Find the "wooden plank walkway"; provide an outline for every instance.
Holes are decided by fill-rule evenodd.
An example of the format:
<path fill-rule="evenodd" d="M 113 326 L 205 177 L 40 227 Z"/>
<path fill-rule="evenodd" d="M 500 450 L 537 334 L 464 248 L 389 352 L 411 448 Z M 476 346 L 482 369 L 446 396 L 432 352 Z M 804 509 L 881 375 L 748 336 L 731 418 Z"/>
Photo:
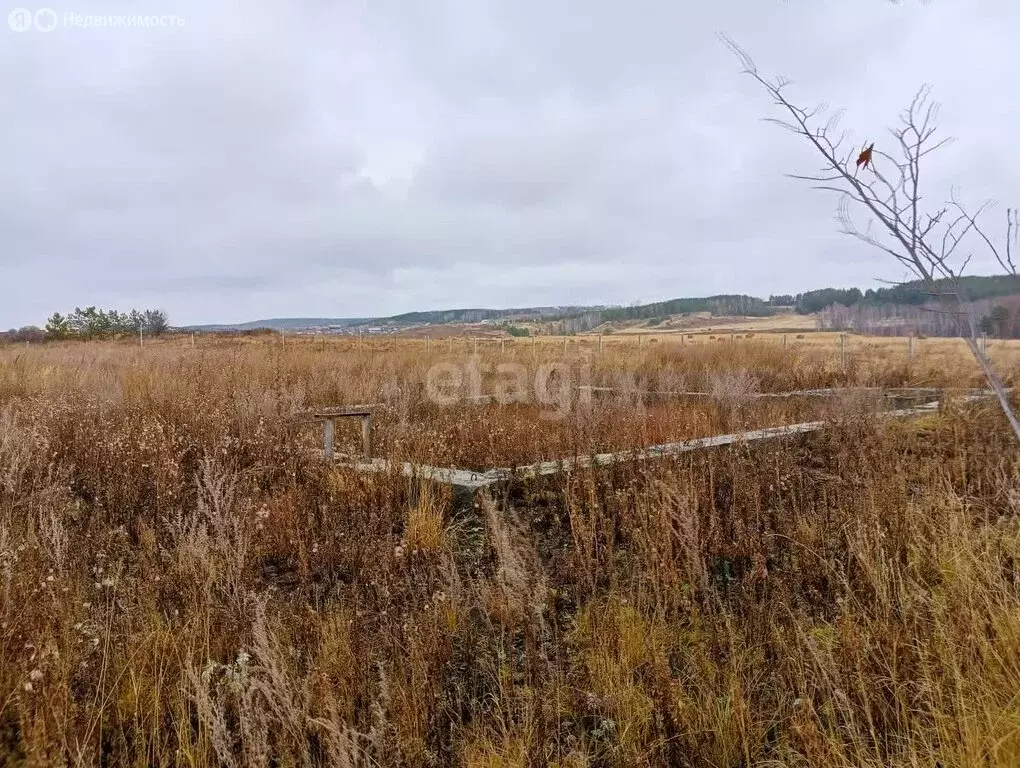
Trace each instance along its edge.
<path fill-rule="evenodd" d="M 491 470 L 483 472 L 462 469 L 438 467 L 407 462 L 395 463 L 387 459 L 378 458 L 368 461 L 341 461 L 340 466 L 349 467 L 360 472 L 388 473 L 396 471 L 407 477 L 422 479 L 470 490 L 476 490 L 492 484 L 504 478 L 493 473 L 502 470 Z"/>
<path fill-rule="evenodd" d="M 387 473 L 397 471 L 405 476 L 423 479 L 471 490 L 475 490 L 515 478 L 526 479 L 573 471 L 574 469 L 659 458 L 717 447 L 779 438 L 819 431 L 827 427 L 827 422 L 816 421 L 709 437 L 651 446 L 646 448 L 610 453 L 573 457 L 510 468 L 496 468 L 481 472 L 462 469 L 437 467 L 406 462 L 396 465 L 388 460 L 379 458 L 368 461 L 352 461 L 341 456 L 341 465 L 363 472 Z M 879 413 L 877 418 L 907 418 L 936 412 L 940 404 L 937 399 L 918 406 Z M 982 393 L 963 396 L 964 402 L 984 399 L 988 396 Z"/>

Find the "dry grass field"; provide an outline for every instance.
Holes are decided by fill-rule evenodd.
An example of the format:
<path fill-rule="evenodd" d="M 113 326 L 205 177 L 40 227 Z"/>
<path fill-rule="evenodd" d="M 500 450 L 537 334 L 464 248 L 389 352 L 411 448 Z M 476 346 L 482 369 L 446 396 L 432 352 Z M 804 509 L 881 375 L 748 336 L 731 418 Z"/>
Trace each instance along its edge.
<path fill-rule="evenodd" d="M 814 331 L 818 325 L 815 315 L 800 315 L 791 311 L 763 317 L 741 317 L 711 316 L 693 319 L 681 318 L 674 321 L 682 327 L 669 328 L 669 333 L 697 333 L 717 331 L 751 332 L 800 331 Z M 621 327 L 616 333 L 624 334 L 645 333 L 658 330 L 659 326 L 646 327 L 638 325 Z"/>
<path fill-rule="evenodd" d="M 919 420 L 877 420 L 875 397 L 753 399 L 755 393 L 826 387 L 981 386 L 975 365 L 953 340 L 903 340 L 850 338 L 841 357 L 836 336 L 756 334 L 738 340 L 706 333 L 682 339 L 589 338 L 489 341 L 478 345 L 481 392 L 497 387 L 501 362 L 532 373 L 557 362 L 571 375 L 567 403 L 438 403 L 427 394 L 431 365 L 469 365 L 472 340 L 353 340 L 171 338 L 140 349 L 125 342 L 0 347 L 0 766 L 663 766 L 1014 766 L 1020 763 L 1020 506 L 1018 451 L 995 404 L 948 402 Z M 385 457 L 480 469 L 824 417 L 832 426 L 817 434 L 513 482 L 472 497 L 393 474 L 364 474 L 317 458 L 318 432 L 296 415 L 314 406 L 377 402 L 376 451 Z M 1020 383 L 1018 346 L 992 341 L 988 349 L 1011 385 Z M 587 404 L 577 400 L 573 383 L 615 388 Z M 645 395 L 659 390 L 709 392 L 693 401 Z M 354 425 L 338 434 L 341 450 L 356 450 Z"/>

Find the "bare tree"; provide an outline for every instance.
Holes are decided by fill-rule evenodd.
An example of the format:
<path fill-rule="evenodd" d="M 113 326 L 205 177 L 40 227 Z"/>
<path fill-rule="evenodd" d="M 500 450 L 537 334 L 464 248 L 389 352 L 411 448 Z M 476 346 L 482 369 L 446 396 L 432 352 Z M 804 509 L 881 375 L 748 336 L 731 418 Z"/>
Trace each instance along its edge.
<path fill-rule="evenodd" d="M 836 134 L 842 113 L 838 111 L 825 118 L 823 107 L 806 109 L 793 103 L 786 94 L 790 81 L 781 77 L 771 79 L 761 74 L 751 57 L 730 38 L 722 34 L 721 39 L 741 61 L 744 73 L 756 81 L 771 97 L 785 117 L 765 119 L 807 140 L 822 158 L 824 164 L 818 175 L 788 175 L 811 182 L 816 188 L 840 194 L 837 217 L 843 232 L 889 254 L 920 280 L 963 336 L 1019 441 L 1020 425 L 1001 378 L 978 342 L 978 327 L 973 314 L 965 305 L 963 274 L 972 256 L 970 243 L 987 250 L 1007 274 L 1017 275 L 1013 252 L 1019 231 L 1017 209 L 1006 209 L 1005 241 L 997 244 L 977 220 L 993 205 L 987 201 L 972 212 L 962 202 L 954 188 L 949 200 L 933 211 L 922 211 L 921 160 L 949 143 L 950 139 L 937 137 L 938 104 L 930 100 L 930 88 L 923 86 L 900 117 L 900 125 L 890 130 L 895 156 L 877 148 L 860 149 L 846 145 L 846 133 Z M 854 220 L 855 211 L 870 217 L 863 229 Z"/>

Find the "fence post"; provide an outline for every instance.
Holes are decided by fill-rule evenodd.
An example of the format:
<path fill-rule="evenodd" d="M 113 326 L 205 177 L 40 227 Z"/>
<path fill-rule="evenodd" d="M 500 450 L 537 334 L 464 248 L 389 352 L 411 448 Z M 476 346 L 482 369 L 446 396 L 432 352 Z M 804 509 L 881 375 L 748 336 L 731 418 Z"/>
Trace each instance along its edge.
<path fill-rule="evenodd" d="M 365 460 L 371 459 L 372 449 L 372 416 L 370 413 L 362 417 L 362 448 Z"/>
<path fill-rule="evenodd" d="M 785 349 L 787 346 L 787 334 L 784 333 L 782 338 L 783 342 L 783 348 Z"/>
<path fill-rule="evenodd" d="M 840 363 L 841 367 L 845 367 L 845 334 L 841 333 L 839 337 Z"/>
<path fill-rule="evenodd" d="M 908 338 L 908 359 L 912 359 L 914 355 L 914 336 L 911 334 Z"/>
<path fill-rule="evenodd" d="M 477 337 L 473 337 L 473 354 L 477 356 L 477 346 L 478 342 Z"/>
<path fill-rule="evenodd" d="M 334 445 L 335 425 L 333 419 L 327 419 L 323 422 L 324 434 L 324 456 L 327 461 L 332 460 L 334 455 Z"/>
<path fill-rule="evenodd" d="M 506 339 L 505 338 L 501 338 L 501 354 L 505 354 L 505 343 Z"/>
<path fill-rule="evenodd" d="M 983 332 L 981 338 L 981 345 L 982 353 L 987 353 L 987 333 Z"/>
<path fill-rule="evenodd" d="M 603 336 L 600 334 L 598 337 L 598 350 L 601 354 L 603 347 Z"/>
<path fill-rule="evenodd" d="M 567 345 L 568 339 L 565 335 L 563 341 L 563 355 L 565 356 L 567 352 Z"/>
<path fill-rule="evenodd" d="M 191 344 L 193 348 L 194 348 L 196 344 L 195 339 L 195 335 L 193 332 L 191 335 Z"/>

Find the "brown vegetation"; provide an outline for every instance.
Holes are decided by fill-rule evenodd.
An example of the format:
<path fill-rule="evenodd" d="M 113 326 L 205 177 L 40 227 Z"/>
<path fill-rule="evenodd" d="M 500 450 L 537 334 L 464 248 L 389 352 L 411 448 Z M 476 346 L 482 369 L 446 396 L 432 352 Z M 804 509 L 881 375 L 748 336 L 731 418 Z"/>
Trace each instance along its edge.
<path fill-rule="evenodd" d="M 12 765 L 747 766 L 1012 766 L 1020 754 L 1020 538 L 1015 453 L 1004 418 L 992 405 L 948 406 L 922 421 L 876 423 L 873 402 L 848 399 L 836 405 L 750 400 L 749 393 L 852 384 L 966 387 L 981 383 L 974 364 L 850 355 L 843 367 L 831 348 L 782 346 L 755 338 L 732 344 L 614 348 L 589 362 L 593 384 L 635 381 L 626 401 L 595 402 L 587 416 L 542 421 L 530 405 L 438 407 L 421 390 L 429 363 L 452 359 L 440 345 L 371 350 L 347 342 L 270 344 L 257 337 L 192 348 L 179 340 L 143 349 L 111 344 L 0 348 L 0 763 Z M 835 420 L 832 429 L 809 437 L 582 472 L 502 488 L 474 501 L 397 476 L 361 475 L 314 459 L 315 432 L 292 416 L 307 406 L 382 401 L 378 442 L 388 456 L 484 464 L 577 452 L 820 415 Z M 636 393 L 663 383 L 716 395 L 701 405 L 642 405 Z M 530 370 L 563 352 L 557 345 L 508 347 L 505 357 L 490 347 L 488 362 L 517 359 Z"/>

